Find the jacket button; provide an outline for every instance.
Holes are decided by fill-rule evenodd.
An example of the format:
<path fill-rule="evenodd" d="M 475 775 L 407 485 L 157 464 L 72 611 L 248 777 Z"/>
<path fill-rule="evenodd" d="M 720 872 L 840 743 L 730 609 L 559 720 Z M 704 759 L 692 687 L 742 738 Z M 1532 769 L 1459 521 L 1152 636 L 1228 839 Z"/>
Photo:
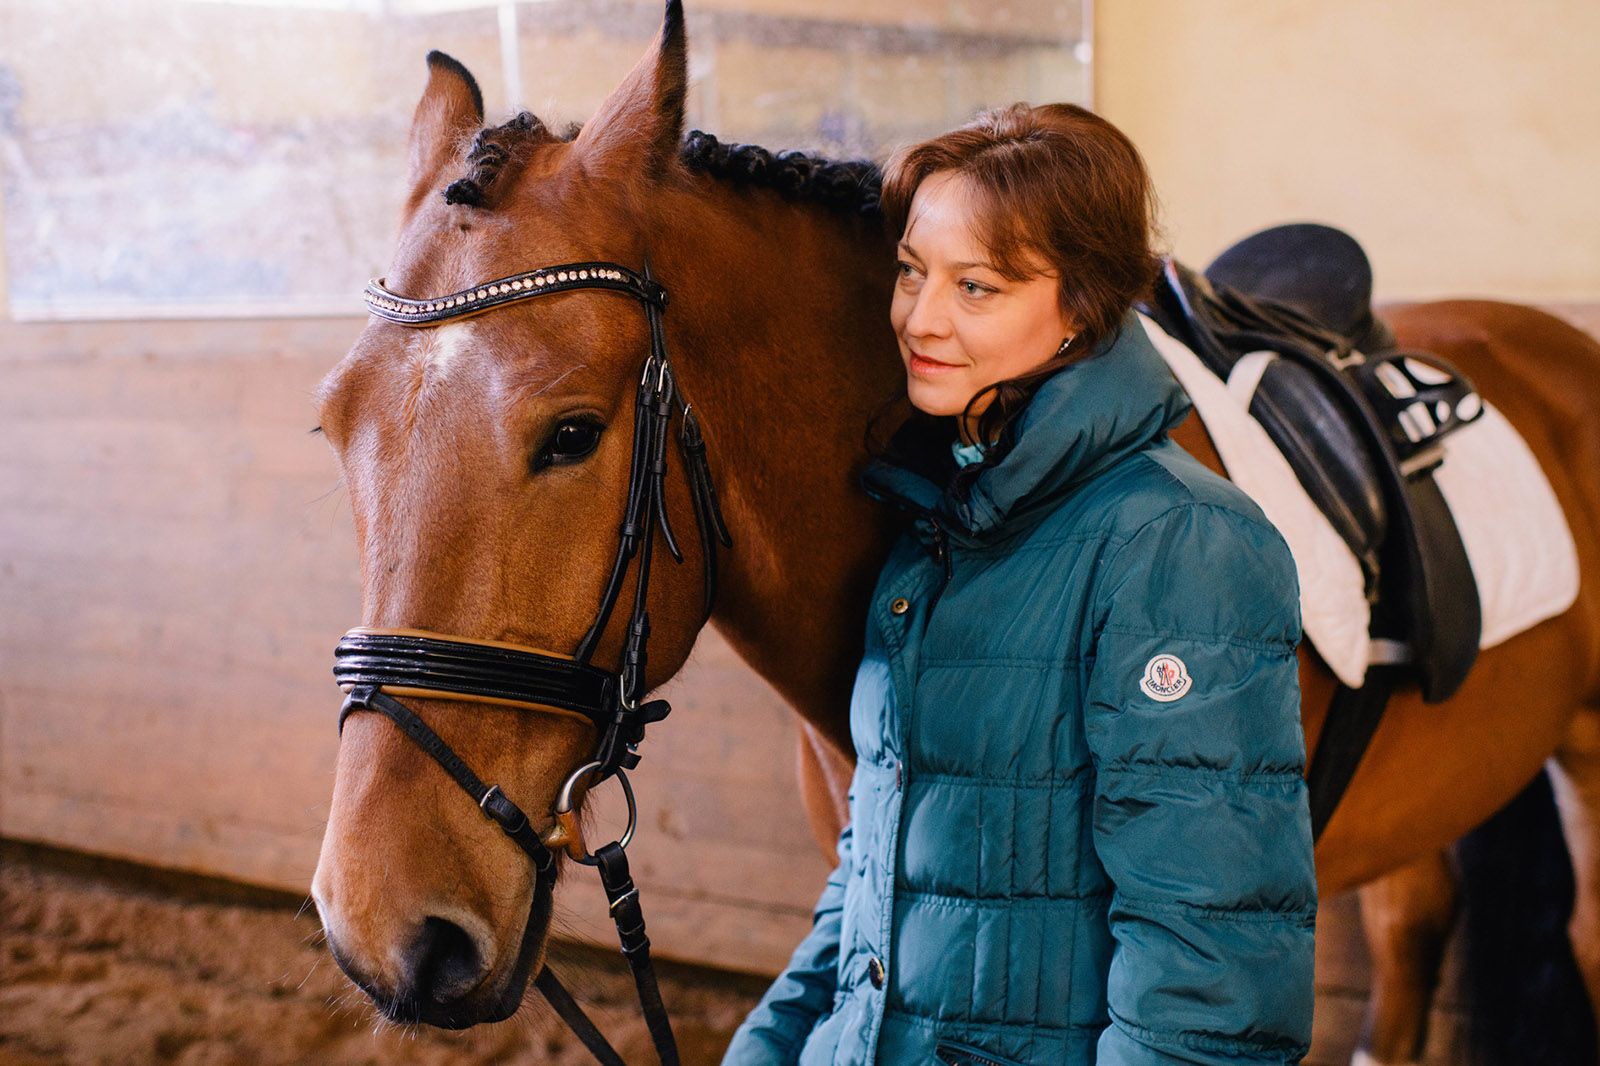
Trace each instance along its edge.
<path fill-rule="evenodd" d="M 897 597 L 890 602 L 890 610 L 893 615 L 903 615 L 909 609 L 910 605 L 909 601 L 904 597 Z"/>
<path fill-rule="evenodd" d="M 869 979 L 874 988 L 880 990 L 884 987 L 886 971 L 884 965 L 875 955 L 868 960 L 868 973 Z"/>

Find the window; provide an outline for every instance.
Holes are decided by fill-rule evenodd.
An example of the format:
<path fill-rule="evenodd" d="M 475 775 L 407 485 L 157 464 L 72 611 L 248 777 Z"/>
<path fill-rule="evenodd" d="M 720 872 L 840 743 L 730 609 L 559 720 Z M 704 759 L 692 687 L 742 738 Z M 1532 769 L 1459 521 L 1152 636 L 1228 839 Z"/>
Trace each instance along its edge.
<path fill-rule="evenodd" d="M 538 0 L 484 4 L 450 0 L 146 0 L 0 6 L 0 174 L 7 295 L 14 318 L 31 319 L 360 313 L 359 290 L 388 263 L 402 190 L 405 132 L 425 75 L 423 55 L 437 47 L 462 60 L 477 76 L 493 123 L 525 105 L 551 125 L 587 118 L 642 53 L 660 23 L 656 0 Z M 732 140 L 882 159 L 894 144 L 947 129 L 987 104 L 1088 99 L 1088 53 L 1083 11 L 1077 5 L 1027 0 L 961 0 L 933 5 L 913 0 L 688 0 L 691 82 L 686 125 Z"/>

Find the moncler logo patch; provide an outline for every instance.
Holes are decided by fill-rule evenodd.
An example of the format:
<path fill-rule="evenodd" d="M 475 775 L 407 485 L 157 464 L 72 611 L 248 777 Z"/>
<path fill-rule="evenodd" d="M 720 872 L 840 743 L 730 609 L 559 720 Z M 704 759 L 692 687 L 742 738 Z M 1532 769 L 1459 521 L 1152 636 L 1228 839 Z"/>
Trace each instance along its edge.
<path fill-rule="evenodd" d="M 1148 697 L 1161 702 L 1168 702 L 1180 699 L 1191 687 L 1191 679 L 1182 660 L 1171 654 L 1159 654 L 1148 660 L 1139 686 Z"/>

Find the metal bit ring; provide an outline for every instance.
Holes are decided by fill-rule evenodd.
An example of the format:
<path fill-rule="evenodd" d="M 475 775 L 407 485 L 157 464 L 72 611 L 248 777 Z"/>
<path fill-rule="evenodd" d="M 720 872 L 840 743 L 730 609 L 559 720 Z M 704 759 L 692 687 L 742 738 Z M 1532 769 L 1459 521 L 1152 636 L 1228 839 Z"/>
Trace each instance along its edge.
<path fill-rule="evenodd" d="M 572 802 L 573 791 L 580 780 L 602 767 L 602 763 L 597 760 L 582 765 L 567 778 L 559 791 L 553 811 L 558 827 L 565 839 L 563 843 L 569 857 L 585 865 L 598 865 L 598 861 L 586 849 Z M 628 809 L 628 821 L 626 829 L 616 844 L 624 850 L 632 840 L 637 824 L 637 808 L 634 794 L 625 772 L 619 768 L 614 771 L 622 785 Z"/>

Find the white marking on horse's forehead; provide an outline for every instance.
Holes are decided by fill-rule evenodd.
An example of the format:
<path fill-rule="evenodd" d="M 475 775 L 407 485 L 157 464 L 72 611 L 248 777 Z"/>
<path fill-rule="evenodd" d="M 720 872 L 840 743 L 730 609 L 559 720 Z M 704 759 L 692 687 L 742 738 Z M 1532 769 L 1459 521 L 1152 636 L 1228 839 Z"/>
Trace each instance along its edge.
<path fill-rule="evenodd" d="M 417 331 L 421 334 L 420 343 L 415 349 L 416 357 L 429 372 L 448 375 L 453 363 L 461 353 L 469 349 L 473 331 L 473 324 L 469 322 L 456 322 Z"/>

